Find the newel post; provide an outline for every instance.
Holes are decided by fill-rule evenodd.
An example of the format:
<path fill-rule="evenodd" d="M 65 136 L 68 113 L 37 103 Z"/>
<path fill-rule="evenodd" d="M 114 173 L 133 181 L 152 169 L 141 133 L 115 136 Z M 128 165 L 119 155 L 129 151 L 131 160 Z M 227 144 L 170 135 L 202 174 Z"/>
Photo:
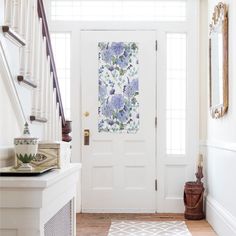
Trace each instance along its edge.
<path fill-rule="evenodd" d="M 72 138 L 69 134 L 72 132 L 72 128 L 71 123 L 73 121 L 67 120 L 66 119 L 65 124 L 62 128 L 62 141 L 69 142 L 73 139 Z"/>

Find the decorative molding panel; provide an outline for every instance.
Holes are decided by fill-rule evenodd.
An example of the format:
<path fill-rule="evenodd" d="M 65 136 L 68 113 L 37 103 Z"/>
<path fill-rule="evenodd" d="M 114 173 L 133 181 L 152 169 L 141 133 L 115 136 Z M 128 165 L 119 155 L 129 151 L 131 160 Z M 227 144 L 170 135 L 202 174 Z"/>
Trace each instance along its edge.
<path fill-rule="evenodd" d="M 236 150 L 236 143 L 231 142 L 227 142 L 216 140 L 200 140 L 200 148 L 205 149 L 207 155 L 206 162 L 207 173 L 206 175 L 207 179 L 206 182 L 208 186 L 209 191 L 208 195 L 206 199 L 206 218 L 218 235 L 223 236 L 236 235 L 236 218 L 229 211 L 235 212 L 234 207 L 231 209 L 229 204 L 226 202 L 233 202 L 235 197 L 234 191 L 229 187 L 224 185 L 223 183 L 230 183 L 235 177 L 234 169 L 230 167 L 235 163 L 234 159 Z M 220 169 L 222 172 L 219 178 L 218 173 Z M 223 207 L 222 203 L 226 204 Z M 219 181 L 222 179 L 222 182 Z"/>
<path fill-rule="evenodd" d="M 217 233 L 218 235 L 223 236 L 236 235 L 236 218 L 231 214 L 220 204 L 214 199 L 210 196 L 208 196 L 206 200 L 206 216 L 207 220 L 212 226 Z"/>
<path fill-rule="evenodd" d="M 202 147 L 209 147 L 218 149 L 222 149 L 223 150 L 236 152 L 236 141 L 235 143 L 229 142 L 220 141 L 216 140 L 200 140 L 199 144 L 201 148 Z"/>

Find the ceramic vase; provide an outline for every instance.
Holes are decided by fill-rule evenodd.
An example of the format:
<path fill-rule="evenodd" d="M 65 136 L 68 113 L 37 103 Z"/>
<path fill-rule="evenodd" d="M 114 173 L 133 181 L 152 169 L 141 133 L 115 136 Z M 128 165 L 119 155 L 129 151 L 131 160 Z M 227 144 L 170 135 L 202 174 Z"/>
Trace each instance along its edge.
<path fill-rule="evenodd" d="M 35 157 L 37 153 L 38 147 L 38 138 L 31 137 L 30 132 L 28 126 L 28 125 L 26 122 L 24 129 L 22 137 L 16 138 L 14 139 L 15 149 L 15 153 L 16 157 L 19 161 L 19 165 L 17 167 L 18 170 L 27 171 L 31 171 L 33 168 L 30 163 Z"/>

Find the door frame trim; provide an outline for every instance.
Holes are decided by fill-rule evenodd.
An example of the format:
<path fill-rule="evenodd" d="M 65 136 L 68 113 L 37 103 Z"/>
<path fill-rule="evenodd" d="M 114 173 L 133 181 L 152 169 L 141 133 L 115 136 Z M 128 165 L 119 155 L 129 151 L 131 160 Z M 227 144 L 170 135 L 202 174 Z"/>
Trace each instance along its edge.
<path fill-rule="evenodd" d="M 193 103 L 196 109 L 192 113 L 192 121 L 195 125 L 194 138 L 195 140 L 193 144 L 195 158 L 190 162 L 190 172 L 194 173 L 194 168 L 199 150 L 199 143 L 198 139 L 199 135 L 199 77 L 200 73 L 199 70 L 200 66 L 199 59 L 199 53 L 197 49 L 199 48 L 199 11 L 200 5 L 199 1 L 193 0 L 187 0 L 187 9 L 188 20 L 185 22 L 115 22 L 82 22 L 60 21 L 52 21 L 48 16 L 48 21 L 51 31 L 57 33 L 71 33 L 71 51 L 71 84 L 73 84 L 71 91 L 71 100 L 72 120 L 73 137 L 72 146 L 73 144 L 71 162 L 81 162 L 81 146 L 82 142 L 80 133 L 79 136 L 74 130 L 81 130 L 81 110 L 78 104 L 81 104 L 81 93 L 77 93 L 81 90 L 81 80 L 77 78 L 81 76 L 81 71 L 79 65 L 81 64 L 78 55 L 80 55 L 80 49 L 77 45 L 81 45 L 80 40 L 80 30 L 139 30 L 173 32 L 188 32 L 193 40 L 191 43 L 191 51 L 192 55 L 197 55 L 193 58 L 192 64 L 196 65 L 192 69 L 193 79 L 195 86 L 195 95 Z M 80 182 L 78 186 L 77 213 L 81 211 L 81 200 Z M 50 4 L 46 3 L 46 8 L 49 17 L 50 16 Z M 160 213 L 161 209 L 157 209 Z M 158 166 L 158 161 L 157 163 L 156 169 Z M 76 47 L 72 46 L 76 45 Z M 157 204 L 158 206 L 158 199 Z"/>

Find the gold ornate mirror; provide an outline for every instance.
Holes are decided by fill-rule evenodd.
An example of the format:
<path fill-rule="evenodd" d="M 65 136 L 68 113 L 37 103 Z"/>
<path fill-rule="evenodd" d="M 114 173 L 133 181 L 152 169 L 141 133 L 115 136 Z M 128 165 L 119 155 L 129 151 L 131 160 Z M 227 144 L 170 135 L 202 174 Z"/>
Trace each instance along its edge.
<path fill-rule="evenodd" d="M 219 118 L 223 116 L 227 112 L 228 106 L 228 18 L 227 5 L 223 3 L 219 3 L 215 6 L 212 21 L 210 27 L 209 49 L 210 85 L 210 106 L 211 114 L 213 118 Z"/>

